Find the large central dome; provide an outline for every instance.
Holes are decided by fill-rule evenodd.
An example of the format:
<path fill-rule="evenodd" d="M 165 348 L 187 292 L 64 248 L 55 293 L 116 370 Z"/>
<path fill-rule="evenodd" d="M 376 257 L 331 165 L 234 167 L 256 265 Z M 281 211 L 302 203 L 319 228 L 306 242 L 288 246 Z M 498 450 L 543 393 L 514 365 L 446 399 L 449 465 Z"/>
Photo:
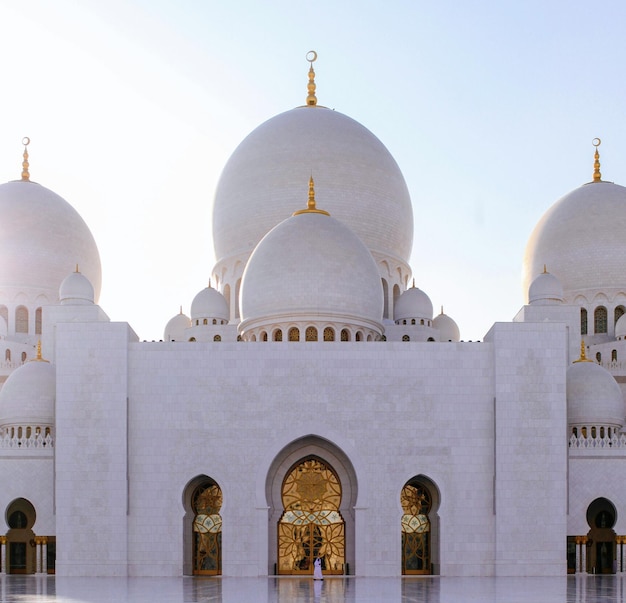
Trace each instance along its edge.
<path fill-rule="evenodd" d="M 294 200 L 301 196 L 302 182 L 314 176 L 319 197 L 324 199 L 324 206 L 334 217 L 343 222 L 362 240 L 376 259 L 391 258 L 406 264 L 412 251 L 413 219 L 410 198 L 405 181 L 397 164 L 385 146 L 367 129 L 352 119 L 336 111 L 319 106 L 304 106 L 280 114 L 262 124 L 243 140 L 226 165 L 216 191 L 213 213 L 213 240 L 218 264 L 238 258 L 244 262 L 265 234 L 291 214 Z"/>

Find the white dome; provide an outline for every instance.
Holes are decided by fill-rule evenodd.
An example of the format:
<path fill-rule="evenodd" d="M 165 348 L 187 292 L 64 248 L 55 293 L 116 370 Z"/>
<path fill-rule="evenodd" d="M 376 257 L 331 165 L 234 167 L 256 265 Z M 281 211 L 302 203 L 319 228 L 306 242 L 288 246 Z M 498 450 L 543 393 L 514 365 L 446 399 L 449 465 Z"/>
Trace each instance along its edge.
<path fill-rule="evenodd" d="M 394 321 L 409 319 L 432 319 L 433 313 L 433 308 L 431 300 L 426 293 L 417 287 L 413 286 L 402 293 L 397 300 L 394 307 Z"/>
<path fill-rule="evenodd" d="M 271 230 L 261 241 L 250 257 L 243 276 L 240 299 L 242 318 L 240 325 L 242 332 L 255 321 L 286 322 L 304 317 L 346 325 L 366 324 L 380 334 L 382 330 L 383 298 L 382 286 L 377 267 L 367 248 L 349 228 L 331 216 L 307 211 L 290 217 Z"/>
<path fill-rule="evenodd" d="M 623 314 L 618 320 L 615 325 L 615 338 L 622 338 L 626 337 L 626 314 Z"/>
<path fill-rule="evenodd" d="M 444 314 L 442 309 L 442 313 L 433 319 L 433 327 L 437 329 L 440 334 L 439 341 L 446 342 L 450 341 L 453 342 L 460 342 L 460 331 L 456 322 L 448 315 Z"/>
<path fill-rule="evenodd" d="M 31 181 L 14 181 L 0 185 L 0 213 L 2 220 L 0 227 L 0 289 L 8 288 L 48 295 L 50 299 L 56 299 L 62 281 L 78 264 L 95 288 L 95 300 L 99 297 L 101 278 L 101 268 L 98 250 L 92 235 L 82 218 L 65 200 L 45 187 Z"/>
<path fill-rule="evenodd" d="M 587 361 L 573 363 L 567 370 L 567 393 L 568 421 L 570 425 L 587 426 L 602 425 L 622 428 L 625 416 L 624 400 L 619 386 L 611 374 L 605 369 L 596 363 Z"/>
<path fill-rule="evenodd" d="M 59 299 L 61 304 L 85 305 L 94 303 L 94 289 L 88 278 L 78 271 L 69 274 L 63 281 L 59 289 Z"/>
<path fill-rule="evenodd" d="M 181 309 L 180 313 L 169 320 L 164 331 L 164 341 L 185 341 L 184 334 L 185 330 L 192 326 L 190 318 L 183 314 Z"/>
<path fill-rule="evenodd" d="M 323 199 L 324 209 L 351 229 L 375 256 L 391 257 L 406 264 L 411 253 L 413 234 L 413 218 L 411 202 L 407 187 L 399 167 L 387 149 L 371 132 L 354 120 L 336 111 L 321 106 L 304 106 L 282 113 L 263 123 L 242 141 L 225 166 L 216 191 L 213 212 L 213 238 L 217 262 L 238 257 L 244 261 L 264 235 L 293 212 L 293 202 L 300 197 L 303 183 L 312 173 L 316 181 L 318 198 Z"/>
<path fill-rule="evenodd" d="M 191 321 L 203 319 L 216 319 L 228 321 L 229 317 L 229 310 L 227 302 L 223 295 L 218 291 L 209 286 L 198 293 L 194 298 L 191 305 Z"/>
<path fill-rule="evenodd" d="M 529 288 L 528 295 L 529 304 L 546 305 L 557 304 L 563 302 L 563 289 L 558 278 L 545 270 L 534 278 Z"/>
<path fill-rule="evenodd" d="M 9 377 L 0 391 L 0 427 L 10 425 L 54 425 L 54 408 L 56 385 L 56 379 L 54 366 L 48 362 L 35 360 L 26 363 L 15 370 Z"/>
<path fill-rule="evenodd" d="M 595 182 L 581 186 L 563 197 L 546 212 L 535 228 L 527 244 L 523 266 L 523 290 L 528 293 L 531 280 L 542 271 L 545 263 L 562 284 L 565 300 L 572 302 L 576 294 L 592 290 L 606 291 L 626 288 L 626 273 L 624 269 L 624 258 L 626 251 L 626 188 L 609 182 Z"/>

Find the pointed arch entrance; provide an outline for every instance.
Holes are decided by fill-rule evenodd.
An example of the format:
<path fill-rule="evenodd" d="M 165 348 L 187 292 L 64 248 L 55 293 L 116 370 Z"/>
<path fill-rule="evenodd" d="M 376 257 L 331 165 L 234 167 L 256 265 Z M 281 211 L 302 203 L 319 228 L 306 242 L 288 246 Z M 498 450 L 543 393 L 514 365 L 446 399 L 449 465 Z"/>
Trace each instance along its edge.
<path fill-rule="evenodd" d="M 354 509 L 357 498 L 357 481 L 353 466 L 346 454 L 332 442 L 317 436 L 309 435 L 294 441 L 281 450 L 270 466 L 266 480 L 266 496 L 269 509 L 268 557 L 270 574 L 313 574 L 313 562 L 317 556 L 321 557 L 327 574 L 353 574 L 355 570 Z"/>
<path fill-rule="evenodd" d="M 401 520 L 402 544 L 402 575 L 409 575 L 432 574 L 437 563 L 438 549 L 438 517 L 436 513 L 439 503 L 438 491 L 432 482 L 427 478 L 421 475 L 413 478 L 405 484 L 401 492 L 400 501 L 403 512 Z"/>
<path fill-rule="evenodd" d="M 328 574 L 343 574 L 345 566 L 345 523 L 339 510 L 342 496 L 341 483 L 333 469 L 317 457 L 311 456 L 298 462 L 288 473 L 283 482 L 282 489 L 283 513 L 278 523 L 278 574 L 312 574 L 315 560 L 320 558 L 322 570 Z"/>
<path fill-rule="evenodd" d="M 597 498 L 588 506 L 586 517 L 590 529 L 587 535 L 587 573 L 608 574 L 615 573 L 616 547 L 616 535 L 613 529 L 617 519 L 617 513 L 615 507 L 611 501 L 605 498 Z"/>
<path fill-rule="evenodd" d="M 32 529 L 36 520 L 36 512 L 31 502 L 23 498 L 18 498 L 9 504 L 6 510 L 6 519 L 9 529 L 6 534 L 6 550 L 7 558 L 6 569 L 9 574 L 32 574 L 37 571 L 36 564 L 35 534 Z"/>
<path fill-rule="evenodd" d="M 223 498 L 221 489 L 216 481 L 206 476 L 199 476 L 190 482 L 185 491 L 185 504 L 186 512 L 184 520 L 184 575 L 221 575 L 222 569 L 222 519 L 220 514 Z"/>

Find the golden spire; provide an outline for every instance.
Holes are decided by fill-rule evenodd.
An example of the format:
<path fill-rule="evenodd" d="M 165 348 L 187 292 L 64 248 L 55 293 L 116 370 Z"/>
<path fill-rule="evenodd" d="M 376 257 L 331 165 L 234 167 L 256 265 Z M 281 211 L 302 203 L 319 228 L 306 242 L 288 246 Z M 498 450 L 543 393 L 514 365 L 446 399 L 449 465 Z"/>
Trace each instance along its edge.
<path fill-rule="evenodd" d="M 42 357 L 42 347 L 41 340 L 38 340 L 36 358 L 31 361 L 44 362 L 50 362 Z"/>
<path fill-rule="evenodd" d="M 585 351 L 585 345 L 584 340 L 581 340 L 580 351 L 580 357 L 579 359 L 574 361 L 575 363 L 580 362 L 593 362 L 593 361 L 586 358 Z"/>
<path fill-rule="evenodd" d="M 180 305 L 180 307 L 179 314 L 181 314 L 182 316 L 183 312 L 182 309 L 182 305 Z"/>
<path fill-rule="evenodd" d="M 22 172 L 21 177 L 22 181 L 30 181 L 29 168 L 28 154 L 27 147 L 30 143 L 30 138 L 25 136 L 22 140 L 24 147 L 22 167 Z"/>
<path fill-rule="evenodd" d="M 309 182 L 309 188 L 307 208 L 302 210 L 299 210 L 293 213 L 294 216 L 299 215 L 305 213 L 315 213 L 327 215 L 331 215 L 327 211 L 321 210 L 316 208 L 315 196 L 314 185 L 313 177 L 311 175 Z"/>
<path fill-rule="evenodd" d="M 79 273 L 80 272 L 79 269 L 79 265 L 78 263 L 76 264 L 75 273 Z"/>
<path fill-rule="evenodd" d="M 543 270 L 543 274 L 548 274 L 546 264 L 544 264 Z"/>
<path fill-rule="evenodd" d="M 317 99 L 315 94 L 316 86 L 314 79 L 315 77 L 315 73 L 313 68 L 313 64 L 317 59 L 317 55 L 316 51 L 312 50 L 306 54 L 306 59 L 310 64 L 310 68 L 308 74 L 309 81 L 307 87 L 308 91 L 308 95 L 306 101 L 307 106 L 317 106 Z"/>
<path fill-rule="evenodd" d="M 593 182 L 601 182 L 601 177 L 599 155 L 598 148 L 601 143 L 601 138 L 594 138 L 592 143 L 595 148 L 594 159 L 594 163 Z"/>

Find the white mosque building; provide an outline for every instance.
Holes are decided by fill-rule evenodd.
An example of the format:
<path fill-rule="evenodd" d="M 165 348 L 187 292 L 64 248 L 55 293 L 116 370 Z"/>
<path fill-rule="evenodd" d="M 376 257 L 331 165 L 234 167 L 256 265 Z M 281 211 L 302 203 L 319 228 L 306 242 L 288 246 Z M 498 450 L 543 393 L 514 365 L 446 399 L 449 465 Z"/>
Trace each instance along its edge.
<path fill-rule="evenodd" d="M 101 275 L 98 248 L 86 224 L 65 200 L 31 179 L 26 145 L 21 179 L 0 185 L 0 383 L 0 572 L 72 576 L 307 575 L 319 557 L 326 575 L 390 576 L 432 574 L 451 576 L 545 576 L 626 571 L 626 453 L 624 388 L 626 384 L 626 188 L 602 180 L 597 149 L 592 181 L 566 195 L 547 211 L 530 237 L 524 260 L 526 303 L 510 323 L 495 323 L 481 342 L 462 342 L 455 320 L 442 313 L 435 317 L 429 296 L 414 285 L 409 259 L 413 234 L 412 202 L 398 164 L 374 134 L 347 116 L 317 104 L 312 54 L 306 104 L 268 119 L 240 144 L 224 168 L 215 196 L 213 216 L 216 261 L 210 283 L 191 302 L 190 316 L 181 313 L 167 322 L 162 342 L 140 342 L 129 323 L 111 322 L 98 303 Z"/>

